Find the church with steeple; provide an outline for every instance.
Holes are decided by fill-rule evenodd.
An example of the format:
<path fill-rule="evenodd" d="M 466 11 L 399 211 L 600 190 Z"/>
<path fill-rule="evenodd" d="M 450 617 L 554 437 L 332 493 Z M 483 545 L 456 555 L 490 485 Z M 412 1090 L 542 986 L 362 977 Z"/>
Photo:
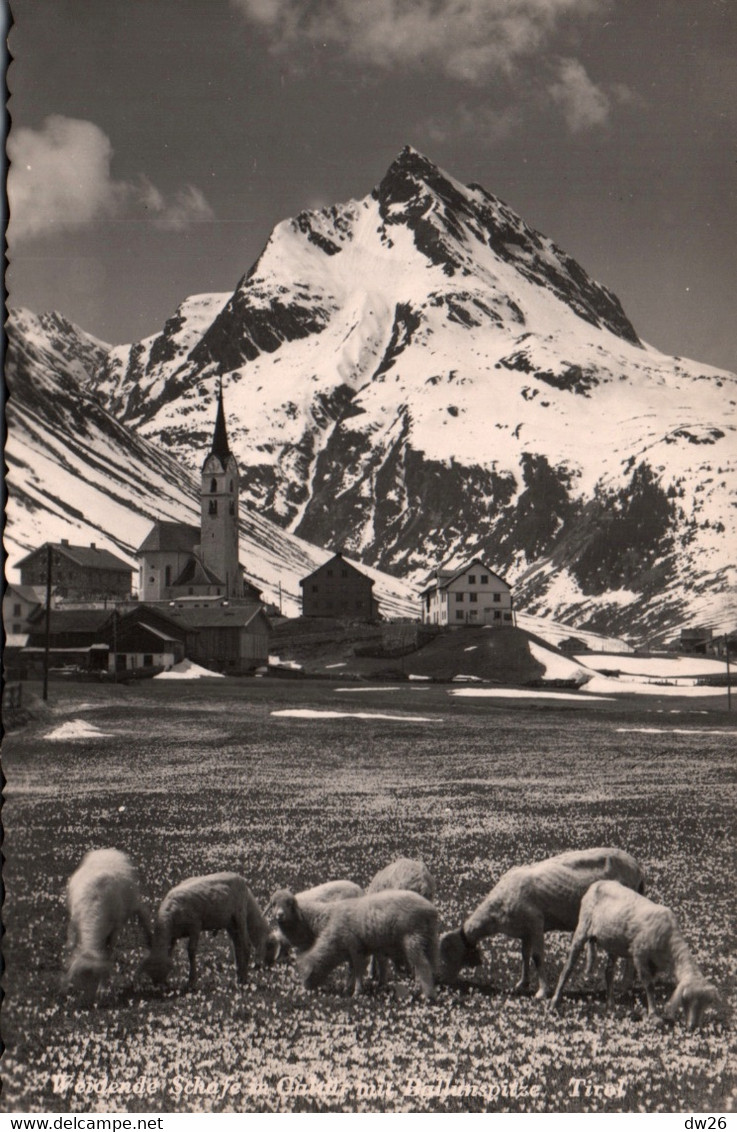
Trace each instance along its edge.
<path fill-rule="evenodd" d="M 138 551 L 140 565 L 139 594 L 143 602 L 170 602 L 198 598 L 220 599 L 229 602 L 261 600 L 261 592 L 245 579 L 239 560 L 239 477 L 237 463 L 228 443 L 221 381 L 219 390 L 215 424 L 211 448 L 202 465 L 200 488 L 200 527 L 163 520 L 156 521 Z"/>

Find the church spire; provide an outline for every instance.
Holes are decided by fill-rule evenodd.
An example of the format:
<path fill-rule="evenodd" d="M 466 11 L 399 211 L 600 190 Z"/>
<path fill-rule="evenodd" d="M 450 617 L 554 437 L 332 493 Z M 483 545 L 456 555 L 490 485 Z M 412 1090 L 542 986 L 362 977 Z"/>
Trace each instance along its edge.
<path fill-rule="evenodd" d="M 230 452 L 227 435 L 223 401 L 223 397 L 222 376 L 219 385 L 218 406 L 211 450 L 211 454 L 216 456 L 224 468 L 230 455 Z"/>

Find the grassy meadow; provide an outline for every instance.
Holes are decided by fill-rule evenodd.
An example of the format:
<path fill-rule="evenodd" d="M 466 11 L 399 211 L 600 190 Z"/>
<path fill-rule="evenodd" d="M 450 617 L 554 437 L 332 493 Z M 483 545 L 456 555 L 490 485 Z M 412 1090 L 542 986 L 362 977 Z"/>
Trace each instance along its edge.
<path fill-rule="evenodd" d="M 734 1107 L 734 795 L 737 722 L 718 705 L 676 699 L 587 703 L 583 700 L 477 701 L 450 696 L 448 686 L 345 687 L 334 681 L 245 680 L 150 682 L 134 687 L 51 684 L 49 707 L 4 740 L 5 905 L 2 1106 L 5 1111 L 573 1111 L 731 1111 Z M 176 972 L 166 989 L 155 989 L 135 975 L 145 949 L 133 923 L 118 938 L 116 972 L 94 1008 L 83 1011 L 59 992 L 66 928 L 64 885 L 87 849 L 114 846 L 128 852 L 140 867 L 144 895 L 152 912 L 169 887 L 188 876 L 228 869 L 242 871 L 263 908 L 276 887 L 300 888 L 341 876 L 365 883 L 396 855 L 422 856 L 437 879 L 441 930 L 458 926 L 507 868 L 573 848 L 613 844 L 631 851 L 645 866 L 651 896 L 672 906 L 703 972 L 719 987 L 725 1006 L 697 1032 L 645 1020 L 642 996 L 618 991 L 615 1011 L 604 1013 L 602 963 L 589 983 L 576 971 L 559 1016 L 535 999 L 512 995 L 520 963 L 518 943 L 498 937 L 484 944 L 485 964 L 428 1004 L 405 977 L 356 1001 L 343 996 L 337 974 L 320 991 L 304 991 L 290 962 L 252 971 L 248 986 L 237 989 L 227 935 L 201 937 L 199 987 L 186 993 L 186 947 L 178 944 Z M 98 731 L 90 738 L 47 739 L 61 723 L 81 720 Z M 547 963 L 552 975 L 561 967 L 569 936 L 547 935 Z M 281 711 L 362 713 L 369 716 L 284 716 Z M 670 991 L 666 981 L 657 988 L 660 1006 Z"/>

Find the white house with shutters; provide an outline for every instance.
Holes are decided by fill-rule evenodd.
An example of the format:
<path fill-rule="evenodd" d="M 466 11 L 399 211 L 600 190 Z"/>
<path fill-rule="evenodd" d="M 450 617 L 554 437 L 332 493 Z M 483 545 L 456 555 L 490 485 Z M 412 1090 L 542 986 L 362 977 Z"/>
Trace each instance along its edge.
<path fill-rule="evenodd" d="M 422 623 L 443 626 L 486 625 L 496 628 L 514 627 L 515 621 L 512 592 L 509 584 L 479 559 L 475 560 L 457 569 L 438 569 L 430 577 L 421 593 Z"/>

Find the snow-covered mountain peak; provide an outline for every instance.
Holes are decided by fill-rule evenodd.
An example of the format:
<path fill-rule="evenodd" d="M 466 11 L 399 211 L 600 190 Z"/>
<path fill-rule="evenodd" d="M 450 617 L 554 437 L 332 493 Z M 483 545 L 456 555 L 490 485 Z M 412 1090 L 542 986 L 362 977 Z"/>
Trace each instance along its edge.
<path fill-rule="evenodd" d="M 696 363 L 668 357 L 641 342 L 614 294 L 590 278 L 579 264 L 479 184 L 465 185 L 407 146 L 367 197 L 288 218 L 275 227 L 258 259 L 230 294 L 198 295 L 185 300 L 160 332 L 134 345 L 113 348 L 100 364 L 86 366 L 87 386 L 116 418 L 175 457 L 185 467 L 198 468 L 210 434 L 217 376 L 223 376 L 230 443 L 241 469 L 242 496 L 258 512 L 320 547 L 342 546 L 366 564 L 418 581 L 440 560 L 477 554 L 515 585 L 520 604 L 618 632 L 680 621 L 697 597 L 729 591 L 737 481 L 734 453 L 737 377 Z"/>

